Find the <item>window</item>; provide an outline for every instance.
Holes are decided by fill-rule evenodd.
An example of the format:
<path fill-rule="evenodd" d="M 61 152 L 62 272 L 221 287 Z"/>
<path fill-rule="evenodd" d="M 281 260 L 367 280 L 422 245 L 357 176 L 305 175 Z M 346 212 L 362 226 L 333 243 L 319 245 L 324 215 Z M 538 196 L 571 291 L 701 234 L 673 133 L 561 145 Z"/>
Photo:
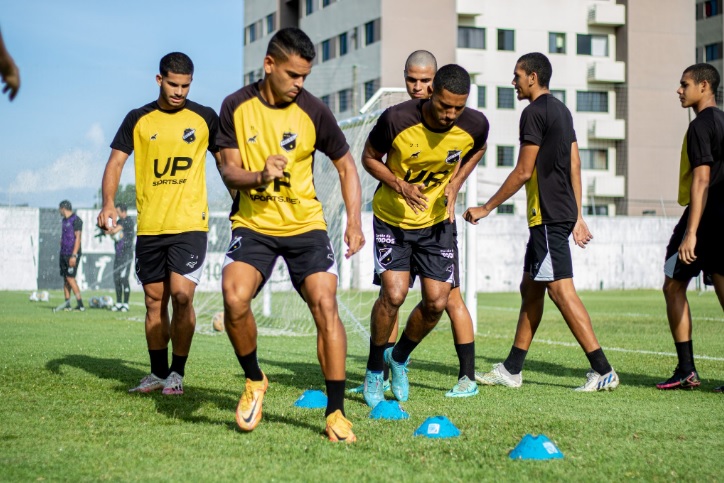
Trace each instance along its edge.
<path fill-rule="evenodd" d="M 586 215 L 608 216 L 608 205 L 597 205 L 595 206 L 584 206 L 583 209 Z M 643 214 L 647 214 L 645 211 Z M 655 212 L 651 214 L 655 214 Z"/>
<path fill-rule="evenodd" d="M 485 49 L 485 28 L 467 27 L 458 27 L 458 41 L 457 48 L 466 48 Z"/>
<path fill-rule="evenodd" d="M 514 205 L 512 204 L 503 204 L 498 206 L 497 211 L 498 214 L 510 214 L 510 215 L 514 214 Z"/>
<path fill-rule="evenodd" d="M 696 4 L 696 20 L 699 20 L 722 14 L 722 0 L 709 0 L 704 2 Z"/>
<path fill-rule="evenodd" d="M 323 8 L 329 6 L 332 2 L 332 0 L 322 0 L 322 6 Z"/>
<path fill-rule="evenodd" d="M 604 57 L 608 56 L 608 35 L 577 34 L 577 55 L 590 55 L 596 57 Z"/>
<path fill-rule="evenodd" d="M 351 101 L 352 93 L 351 89 L 344 89 L 339 91 L 338 92 L 338 104 L 339 112 L 343 112 L 349 110 L 351 106 L 350 105 Z"/>
<path fill-rule="evenodd" d="M 314 6 L 315 0 L 305 0 L 305 15 L 311 15 L 314 11 Z"/>
<path fill-rule="evenodd" d="M 321 96 L 320 99 L 329 109 L 332 109 L 330 96 L 328 95 L 323 95 L 325 96 Z"/>
<path fill-rule="evenodd" d="M 331 59 L 330 44 L 330 40 L 328 39 L 329 40 L 325 40 L 321 43 L 322 63 Z"/>
<path fill-rule="evenodd" d="M 380 19 L 376 19 L 376 20 L 366 23 L 364 27 L 365 33 L 365 46 L 371 44 L 380 40 Z"/>
<path fill-rule="evenodd" d="M 251 43 L 257 40 L 256 23 L 249 25 L 248 29 L 249 43 Z"/>
<path fill-rule="evenodd" d="M 478 85 L 477 88 L 477 107 L 480 108 L 485 108 L 486 106 L 486 87 L 482 85 Z"/>
<path fill-rule="evenodd" d="M 497 146 L 497 167 L 514 167 L 514 146 Z"/>
<path fill-rule="evenodd" d="M 498 51 L 511 51 L 515 50 L 515 41 L 514 30 L 498 29 Z"/>
<path fill-rule="evenodd" d="M 581 168 L 589 170 L 608 170 L 608 151 L 605 149 L 579 149 L 579 151 L 581 162 Z"/>
<path fill-rule="evenodd" d="M 577 91 L 577 112 L 608 112 L 608 92 L 583 91 Z"/>
<path fill-rule="evenodd" d="M 500 109 L 514 109 L 514 103 L 515 93 L 514 88 L 502 87 L 497 87 L 497 99 L 498 97 L 497 107 Z"/>
<path fill-rule="evenodd" d="M 705 54 L 705 62 L 709 62 L 715 60 L 722 59 L 722 42 L 718 42 L 716 43 L 706 45 L 704 50 Z"/>
<path fill-rule="evenodd" d="M 373 96 L 378 89 L 378 80 L 372 80 L 364 83 L 365 101 L 366 103 Z"/>
<path fill-rule="evenodd" d="M 566 94 L 565 90 L 550 90 L 551 95 L 559 100 L 563 103 L 565 104 L 566 102 Z"/>
<path fill-rule="evenodd" d="M 273 13 L 266 16 L 266 33 L 269 34 L 275 31 L 275 20 L 276 13 Z"/>
<path fill-rule="evenodd" d="M 346 31 L 338 36 L 339 50 L 339 55 L 340 57 L 346 55 L 348 52 L 348 35 Z"/>
<path fill-rule="evenodd" d="M 560 33 L 551 32 L 549 35 L 549 53 L 553 53 L 566 54 L 566 38 L 565 33 Z"/>

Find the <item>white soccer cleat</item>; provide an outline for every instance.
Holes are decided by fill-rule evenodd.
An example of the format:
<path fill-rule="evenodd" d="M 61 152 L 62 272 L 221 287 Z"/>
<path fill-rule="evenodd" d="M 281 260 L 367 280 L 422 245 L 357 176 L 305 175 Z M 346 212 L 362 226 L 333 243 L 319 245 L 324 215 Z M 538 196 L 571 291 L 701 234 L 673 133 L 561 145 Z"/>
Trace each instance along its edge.
<path fill-rule="evenodd" d="M 183 377 L 174 371 L 170 373 L 164 383 L 162 394 L 167 395 L 181 395 L 184 393 L 183 386 Z"/>
<path fill-rule="evenodd" d="M 592 369 L 589 370 L 586 375 L 587 379 L 584 385 L 574 389 L 575 391 L 584 392 L 609 391 L 615 389 L 619 384 L 619 378 L 613 367 L 611 371 L 603 375 L 601 375 Z"/>
<path fill-rule="evenodd" d="M 476 372 L 475 377 L 476 381 L 484 385 L 501 385 L 514 388 L 518 388 L 522 386 L 522 372 L 515 375 L 510 374 L 504 366 L 503 363 L 498 363 L 493 366 L 492 370 L 486 373 Z"/>
<path fill-rule="evenodd" d="M 37 291 L 33 291 L 30 296 L 29 299 L 29 300 L 34 302 L 38 302 L 40 299 L 38 295 Z"/>
<path fill-rule="evenodd" d="M 140 382 L 139 385 L 129 390 L 130 393 L 137 392 L 146 393 L 158 390 L 164 388 L 166 380 L 158 377 L 151 373 L 143 378 Z"/>

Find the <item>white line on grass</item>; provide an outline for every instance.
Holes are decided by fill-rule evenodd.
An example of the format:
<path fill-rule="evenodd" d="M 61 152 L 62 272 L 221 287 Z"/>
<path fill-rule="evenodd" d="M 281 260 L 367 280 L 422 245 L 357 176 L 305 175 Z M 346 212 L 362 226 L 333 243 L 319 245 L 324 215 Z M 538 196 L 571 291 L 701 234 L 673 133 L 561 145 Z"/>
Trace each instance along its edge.
<path fill-rule="evenodd" d="M 655 314 L 637 313 L 608 313 L 604 314 L 602 313 L 592 312 L 591 315 L 604 316 L 609 315 L 607 316 L 637 317 L 641 318 L 646 317 L 655 317 Z M 519 312 L 519 308 L 512 307 L 490 306 L 485 305 L 483 306 L 479 306 L 479 309 L 493 310 L 511 312 Z M 694 316 L 693 316 L 692 315 L 693 320 L 721 322 L 724 322 L 724 318 Z"/>

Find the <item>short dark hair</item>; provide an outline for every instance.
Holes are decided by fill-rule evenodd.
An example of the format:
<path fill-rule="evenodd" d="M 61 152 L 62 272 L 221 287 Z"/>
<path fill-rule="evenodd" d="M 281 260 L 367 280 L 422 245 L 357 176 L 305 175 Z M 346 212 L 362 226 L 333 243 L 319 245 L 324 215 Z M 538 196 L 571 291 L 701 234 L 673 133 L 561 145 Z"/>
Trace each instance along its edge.
<path fill-rule="evenodd" d="M 124 203 L 118 203 L 116 206 L 117 210 L 125 213 L 126 211 L 127 213 L 127 205 Z"/>
<path fill-rule="evenodd" d="M 68 200 L 62 200 L 59 205 L 59 209 L 64 209 L 70 211 L 72 211 L 72 205 L 70 201 Z"/>
<path fill-rule="evenodd" d="M 279 61 L 285 61 L 292 55 L 297 55 L 310 62 L 315 58 L 316 52 L 313 44 L 310 38 L 300 29 L 293 27 L 288 27 L 280 30 L 273 36 L 268 45 L 266 55 L 270 56 Z"/>
<path fill-rule="evenodd" d="M 405 65 L 405 73 L 413 66 L 427 67 L 428 66 L 432 67 L 434 71 L 437 71 L 437 62 L 435 56 L 430 52 L 426 50 L 417 50 L 410 54 L 407 59 Z"/>
<path fill-rule="evenodd" d="M 468 72 L 462 67 L 456 64 L 449 64 L 440 68 L 435 75 L 433 81 L 433 92 L 437 94 L 441 93 L 443 89 L 448 91 L 454 94 L 465 95 L 469 94 L 470 90 L 470 77 Z"/>
<path fill-rule="evenodd" d="M 550 61 L 544 54 L 537 52 L 525 54 L 518 59 L 517 64 L 529 75 L 534 72 L 537 74 L 538 84 L 544 88 L 548 88 L 552 74 L 552 67 Z"/>
<path fill-rule="evenodd" d="M 697 84 L 706 81 L 709 83 L 713 94 L 717 93 L 720 82 L 720 75 L 716 68 L 707 63 L 697 63 L 686 68 L 683 74 L 689 74 Z"/>
<path fill-rule="evenodd" d="M 184 75 L 193 75 L 194 69 L 194 65 L 190 57 L 183 53 L 179 52 L 173 52 L 165 55 L 161 60 L 159 66 L 159 71 L 162 76 L 166 77 L 171 72 Z"/>

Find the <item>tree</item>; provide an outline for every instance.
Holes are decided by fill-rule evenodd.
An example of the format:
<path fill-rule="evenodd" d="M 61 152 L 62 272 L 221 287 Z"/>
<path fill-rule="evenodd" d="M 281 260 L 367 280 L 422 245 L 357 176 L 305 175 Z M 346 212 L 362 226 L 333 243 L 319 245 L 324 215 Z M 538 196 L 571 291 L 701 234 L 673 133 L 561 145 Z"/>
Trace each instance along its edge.
<path fill-rule="evenodd" d="M 115 204 L 123 203 L 126 204 L 129 210 L 136 210 L 136 189 L 135 184 L 127 184 L 125 185 L 119 185 L 115 199 Z M 97 197 L 98 201 L 95 204 L 94 208 L 98 209 L 101 208 L 102 200 L 102 190 L 99 188 Z"/>

